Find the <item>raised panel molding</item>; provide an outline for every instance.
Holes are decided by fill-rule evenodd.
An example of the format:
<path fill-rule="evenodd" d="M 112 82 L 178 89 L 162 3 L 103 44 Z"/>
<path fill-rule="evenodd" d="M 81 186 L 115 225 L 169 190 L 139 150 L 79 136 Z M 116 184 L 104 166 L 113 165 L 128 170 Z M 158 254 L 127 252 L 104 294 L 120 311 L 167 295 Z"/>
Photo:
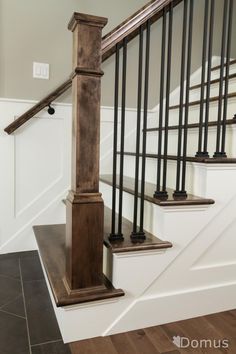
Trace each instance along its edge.
<path fill-rule="evenodd" d="M 65 151 L 63 135 L 63 118 L 56 117 L 54 118 L 43 118 L 37 117 L 31 121 L 30 127 L 28 124 L 27 130 L 14 134 L 14 202 L 15 204 L 14 209 L 16 218 L 27 211 L 32 205 L 40 200 L 40 198 L 62 180 L 65 161 L 64 151 Z M 69 185 L 69 180 L 67 184 Z"/>
<path fill-rule="evenodd" d="M 3 130 L 13 120 L 35 104 L 35 101 L 31 101 L 0 98 L 0 114 L 2 118 L 0 122 L 0 155 L 1 171 L 5 171 L 1 177 L 2 183 L 0 187 L 1 199 L 5 201 L 0 207 L 0 253 L 35 249 L 34 235 L 31 231 L 32 225 L 39 223 L 41 224 L 60 223 L 65 222 L 65 209 L 61 202 L 70 187 L 71 173 L 71 158 L 72 104 L 54 103 L 55 112 L 54 116 L 49 116 L 46 109 L 42 110 L 36 117 L 29 121 L 25 125 L 12 135 L 8 136 Z M 101 168 L 109 170 L 112 164 L 112 134 L 114 113 L 112 107 L 101 107 Z M 130 115 L 130 126 L 136 114 L 136 110 L 127 108 L 127 115 Z"/>

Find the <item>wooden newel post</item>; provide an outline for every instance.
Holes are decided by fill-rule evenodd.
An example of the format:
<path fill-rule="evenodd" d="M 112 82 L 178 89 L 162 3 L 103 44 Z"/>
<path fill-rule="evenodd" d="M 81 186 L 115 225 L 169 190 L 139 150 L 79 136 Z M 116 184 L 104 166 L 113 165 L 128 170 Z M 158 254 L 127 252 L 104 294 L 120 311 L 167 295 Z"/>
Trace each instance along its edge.
<path fill-rule="evenodd" d="M 73 106 L 72 162 L 72 188 L 67 198 L 66 243 L 66 281 L 68 291 L 77 291 L 86 292 L 103 291 L 105 288 L 102 269 L 103 257 L 104 217 L 104 207 L 103 200 L 99 191 L 99 158 L 100 136 L 100 105 L 101 77 L 103 73 L 101 69 L 101 49 L 102 29 L 107 22 L 107 18 L 74 13 L 68 27 L 73 33 L 73 76 L 72 84 Z"/>

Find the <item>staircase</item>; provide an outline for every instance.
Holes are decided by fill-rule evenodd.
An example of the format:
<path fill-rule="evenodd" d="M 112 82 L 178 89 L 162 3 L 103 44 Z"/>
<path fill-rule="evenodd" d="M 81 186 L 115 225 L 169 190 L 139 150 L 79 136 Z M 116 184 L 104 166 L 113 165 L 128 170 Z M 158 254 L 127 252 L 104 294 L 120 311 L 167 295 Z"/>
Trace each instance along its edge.
<path fill-rule="evenodd" d="M 236 198 L 235 180 L 236 176 L 236 111 L 236 61 L 232 56 L 231 50 L 234 16 L 232 0 L 222 0 L 222 9 L 220 38 L 214 38 L 214 24 L 217 7 L 214 0 L 205 1 L 202 11 L 201 46 L 201 59 L 196 70 L 192 69 L 193 34 L 196 5 L 195 0 L 154 0 L 102 38 L 102 30 L 107 22 L 105 18 L 76 13 L 72 17 L 68 27 L 73 33 L 74 48 L 73 57 L 73 73 L 62 85 L 7 126 L 4 131 L 10 135 L 27 122 L 25 129 L 30 131 L 30 120 L 72 86 L 73 108 L 72 136 L 66 133 L 63 139 L 72 143 L 71 189 L 65 201 L 63 186 L 58 204 L 62 218 L 56 219 L 46 210 L 47 225 L 36 218 L 30 224 L 34 224 L 34 231 L 51 298 L 64 341 L 71 342 L 87 338 L 109 335 L 231 309 L 236 307 L 235 257 L 234 253 L 236 222 L 235 216 Z M 114 107 L 107 109 L 100 107 L 102 64 L 108 57 L 114 66 Z M 130 110 L 127 106 L 127 82 L 129 75 L 127 64 L 132 44 L 136 38 L 138 43 L 137 74 L 134 90 L 137 97 L 137 107 Z M 155 35 L 161 40 L 157 43 L 160 56 L 156 70 L 160 73 L 158 102 L 153 109 L 149 104 L 150 89 L 155 72 L 150 70 L 153 57 L 152 46 Z M 179 13 L 182 14 L 180 61 L 178 87 L 172 90 L 171 82 L 174 69 L 173 44 L 179 34 L 174 32 L 173 26 Z M 213 39 L 220 41 L 220 53 L 213 55 Z M 154 24 L 159 26 L 157 35 L 153 28 Z M 22 127 L 15 137 L 23 133 Z M 67 168 L 65 181 L 69 181 Z"/>

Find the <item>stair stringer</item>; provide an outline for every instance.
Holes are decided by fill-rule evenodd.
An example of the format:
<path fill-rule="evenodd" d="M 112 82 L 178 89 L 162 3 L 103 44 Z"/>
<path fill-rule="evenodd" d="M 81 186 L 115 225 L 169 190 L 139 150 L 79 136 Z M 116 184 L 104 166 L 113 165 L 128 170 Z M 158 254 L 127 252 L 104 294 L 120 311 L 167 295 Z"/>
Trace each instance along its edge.
<path fill-rule="evenodd" d="M 232 193 L 231 187 L 236 175 L 236 166 L 200 166 L 204 170 L 206 178 L 205 189 L 206 197 L 209 193 L 216 201 L 216 205 L 208 210 L 208 220 L 198 232 L 192 237 L 191 232 L 185 245 L 177 242 L 178 237 L 178 220 L 173 224 L 165 224 L 163 229 L 168 235 L 168 239 L 173 243 L 173 248 L 163 257 L 165 261 L 176 248 L 181 248 L 177 255 L 170 260 L 168 265 L 159 271 L 160 259 L 155 265 L 158 270 L 155 280 L 135 300 L 129 309 L 120 315 L 119 319 L 110 326 L 106 333 L 108 335 L 130 330 L 176 321 L 231 309 L 236 307 L 236 257 L 230 249 L 235 249 L 236 219 L 235 215 L 236 205 L 236 193 Z M 188 222 L 193 230 L 198 225 L 187 217 Z M 172 228 L 173 239 L 169 235 Z M 199 220 L 203 223 L 202 215 Z"/>
<path fill-rule="evenodd" d="M 232 308 L 236 306 L 236 299 L 234 295 L 236 288 L 236 280 L 233 276 L 233 269 L 230 276 L 223 279 L 223 272 L 219 272 L 220 278 L 206 278 L 206 282 L 201 282 L 201 277 L 195 277 L 189 287 L 188 280 L 193 273 L 202 270 L 193 270 L 197 265 L 196 261 L 206 252 L 211 243 L 215 244 L 220 235 L 227 226 L 234 229 L 229 232 L 235 232 L 234 212 L 236 203 L 236 194 L 232 196 L 231 186 L 236 177 L 236 165 L 226 166 L 218 165 L 210 166 L 203 165 L 196 167 L 198 175 L 198 183 L 206 195 L 215 198 L 216 204 L 209 207 L 169 207 L 163 208 L 152 204 L 152 217 L 145 221 L 147 226 L 147 221 L 153 220 L 152 229 L 158 230 L 158 236 L 173 242 L 173 248 L 163 251 L 153 251 L 113 254 L 107 253 L 113 258 L 112 281 L 114 286 L 122 288 L 126 295 L 122 298 L 60 308 L 57 308 L 52 300 L 64 341 L 69 342 L 99 336 L 103 336 L 126 331 L 183 319 Z M 107 196 L 110 196 L 109 185 L 106 191 L 103 185 L 103 196 L 107 205 Z M 124 203 L 125 209 L 130 208 L 126 200 L 128 194 L 124 193 Z M 183 278 L 180 288 L 174 279 L 179 279 Z M 226 214 L 227 216 L 224 227 L 220 227 Z"/>

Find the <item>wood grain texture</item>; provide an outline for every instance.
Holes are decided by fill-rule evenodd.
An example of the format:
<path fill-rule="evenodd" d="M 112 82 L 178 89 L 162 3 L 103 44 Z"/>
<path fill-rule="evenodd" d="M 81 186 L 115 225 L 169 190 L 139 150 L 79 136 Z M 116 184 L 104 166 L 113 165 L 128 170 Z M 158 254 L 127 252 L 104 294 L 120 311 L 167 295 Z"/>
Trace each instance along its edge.
<path fill-rule="evenodd" d="M 105 208 L 105 214 L 104 237 L 104 243 L 106 247 L 110 249 L 112 253 L 130 252 L 134 252 L 150 250 L 158 250 L 170 248 L 172 247 L 172 243 L 168 241 L 164 241 L 146 231 L 145 230 L 146 240 L 134 240 L 130 238 L 131 233 L 133 229 L 133 224 L 128 220 L 122 217 L 122 224 L 123 228 L 122 229 L 124 240 L 114 241 L 110 242 L 109 238 L 111 230 L 111 211 L 109 208 Z M 117 220 L 119 215 L 116 215 Z"/>
<path fill-rule="evenodd" d="M 107 22 L 106 18 L 74 13 L 69 25 L 73 33 L 73 62 L 74 74 L 72 80 L 73 125 L 72 130 L 72 173 L 71 190 L 67 198 L 66 205 L 66 280 L 67 292 L 84 292 L 91 293 L 106 291 L 102 270 L 103 264 L 104 207 L 103 200 L 99 191 L 99 170 L 100 148 L 100 110 L 101 88 L 101 51 L 102 29 Z"/>
<path fill-rule="evenodd" d="M 64 82 L 64 83 L 59 86 L 53 91 L 48 95 L 41 100 L 31 108 L 24 113 L 24 114 L 19 117 L 4 129 L 5 133 L 11 134 L 29 120 L 46 107 L 52 102 L 56 100 L 59 97 L 71 87 L 71 77 Z"/>
<path fill-rule="evenodd" d="M 109 353 L 114 354 L 173 354 L 183 353 L 197 354 L 224 353 L 235 354 L 236 342 L 236 315 L 235 310 L 215 314 L 177 322 L 167 324 L 114 335 L 107 337 L 94 338 L 87 340 L 75 342 L 70 344 L 72 354 L 105 354 Z M 226 339 L 229 341 L 229 347 L 227 348 L 178 348 L 173 342 L 173 336 L 179 336 L 186 337 L 190 340 L 197 340 L 206 339 L 217 342 Z"/>
<path fill-rule="evenodd" d="M 169 196 L 167 200 L 159 199 L 153 197 L 155 190 L 156 186 L 152 183 L 146 182 L 145 185 L 145 192 L 144 199 L 152 203 L 156 204 L 160 206 L 167 206 L 190 205 L 203 205 L 214 204 L 214 201 L 212 199 L 199 197 L 194 195 L 188 194 L 187 198 L 175 197 L 173 195 L 174 190 L 167 187 L 168 196 Z M 124 186 L 123 190 L 130 194 L 134 195 L 134 184 L 135 180 L 130 177 L 124 176 Z M 99 177 L 101 181 L 112 186 L 112 175 L 103 175 Z M 119 188 L 119 176 L 117 176 L 117 188 Z M 139 196 L 140 198 L 140 193 Z"/>
<path fill-rule="evenodd" d="M 162 16 L 162 12 L 165 7 L 168 7 L 171 2 L 173 2 L 173 6 L 175 6 L 183 0 L 154 0 L 149 3 L 143 7 L 113 30 L 103 37 L 102 46 L 102 57 L 104 61 L 111 56 L 115 51 L 115 46 L 120 43 L 126 37 L 128 42 L 134 38 L 138 34 L 139 28 L 142 24 L 146 24 L 149 19 L 152 23 L 156 21 Z"/>
<path fill-rule="evenodd" d="M 115 289 L 109 281 L 104 276 L 103 281 L 105 286 L 104 289 L 88 289 L 88 291 L 80 292 L 68 292 L 64 282 L 66 265 L 65 242 L 65 225 L 45 225 L 41 226 L 35 226 L 34 230 L 37 242 L 39 247 L 39 251 L 54 297 L 57 307 L 99 300 L 123 296 L 124 292 L 120 289 Z M 78 259 L 78 268 L 80 264 Z"/>

